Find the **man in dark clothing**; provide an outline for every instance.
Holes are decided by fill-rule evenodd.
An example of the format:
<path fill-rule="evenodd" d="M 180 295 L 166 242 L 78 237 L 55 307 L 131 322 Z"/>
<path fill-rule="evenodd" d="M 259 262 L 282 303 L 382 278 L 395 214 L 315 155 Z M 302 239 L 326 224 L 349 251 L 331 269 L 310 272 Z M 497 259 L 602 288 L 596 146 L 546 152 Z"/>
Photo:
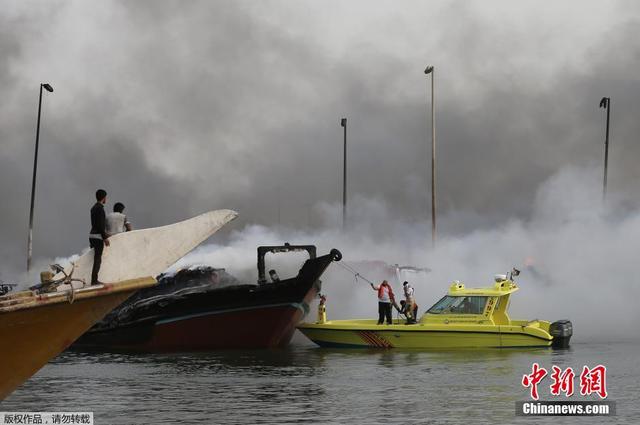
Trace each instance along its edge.
<path fill-rule="evenodd" d="M 96 199 L 97 201 L 91 209 L 91 228 L 89 237 L 90 247 L 94 249 L 94 260 L 91 279 L 91 285 L 98 285 L 102 283 L 97 279 L 101 265 L 101 260 L 104 247 L 109 245 L 108 235 L 106 231 L 106 216 L 104 210 L 104 205 L 107 199 L 107 194 L 105 190 L 100 189 L 96 191 Z"/>
<path fill-rule="evenodd" d="M 404 315 L 407 319 L 407 324 L 413 324 L 417 323 L 417 319 L 416 321 L 417 316 L 418 306 L 414 301 L 412 305 L 413 306 L 412 310 L 412 314 L 411 318 L 407 314 L 407 304 L 405 300 L 401 300 L 400 302 L 400 306 L 399 313 Z"/>

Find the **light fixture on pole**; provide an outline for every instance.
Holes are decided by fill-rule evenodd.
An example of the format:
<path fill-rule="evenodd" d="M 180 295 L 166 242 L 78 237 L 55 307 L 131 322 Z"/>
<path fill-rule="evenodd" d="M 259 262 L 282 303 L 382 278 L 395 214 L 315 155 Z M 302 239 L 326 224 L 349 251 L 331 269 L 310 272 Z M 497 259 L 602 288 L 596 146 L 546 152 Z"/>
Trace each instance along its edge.
<path fill-rule="evenodd" d="M 343 127 L 343 136 L 344 144 L 343 142 L 344 147 L 343 152 L 343 229 L 346 228 L 346 211 L 347 195 L 346 191 L 347 179 L 347 118 L 341 118 L 341 127 Z"/>
<path fill-rule="evenodd" d="M 436 184 L 435 159 L 436 153 L 435 149 L 436 145 L 435 130 L 435 106 L 434 83 L 435 73 L 434 66 L 428 66 L 424 72 L 427 75 L 431 74 L 431 128 L 432 132 L 431 143 L 431 182 L 432 214 L 432 244 L 435 248 L 436 238 Z"/>
<path fill-rule="evenodd" d="M 606 118 L 606 127 L 605 148 L 604 167 L 603 190 L 603 202 L 606 198 L 607 182 L 608 160 L 609 134 L 610 113 L 610 109 L 611 99 L 608 97 L 603 97 L 600 102 L 600 108 L 605 108 L 607 113 Z"/>
<path fill-rule="evenodd" d="M 37 166 L 39 142 L 40 125 L 41 117 L 42 94 L 43 88 L 50 93 L 54 91 L 51 85 L 47 83 L 40 84 L 37 123 L 34 162 L 32 181 L 31 197 L 30 210 L 29 223 L 28 246 L 27 271 L 30 271 L 32 256 L 32 240 L 33 228 L 34 206 L 36 182 Z"/>

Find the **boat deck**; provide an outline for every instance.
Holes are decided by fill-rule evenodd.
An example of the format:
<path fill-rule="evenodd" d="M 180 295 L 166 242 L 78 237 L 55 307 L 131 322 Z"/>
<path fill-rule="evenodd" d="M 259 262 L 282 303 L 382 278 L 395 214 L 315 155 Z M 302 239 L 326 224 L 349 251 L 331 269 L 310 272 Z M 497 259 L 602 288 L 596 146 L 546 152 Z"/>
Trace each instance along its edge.
<path fill-rule="evenodd" d="M 61 303 L 68 303 L 98 296 L 140 289 L 152 286 L 156 284 L 155 278 L 149 277 L 127 280 L 116 284 L 105 284 L 90 286 L 78 289 L 68 289 L 64 291 L 39 294 L 30 290 L 13 293 L 6 295 L 0 297 L 0 314 L 36 307 Z"/>

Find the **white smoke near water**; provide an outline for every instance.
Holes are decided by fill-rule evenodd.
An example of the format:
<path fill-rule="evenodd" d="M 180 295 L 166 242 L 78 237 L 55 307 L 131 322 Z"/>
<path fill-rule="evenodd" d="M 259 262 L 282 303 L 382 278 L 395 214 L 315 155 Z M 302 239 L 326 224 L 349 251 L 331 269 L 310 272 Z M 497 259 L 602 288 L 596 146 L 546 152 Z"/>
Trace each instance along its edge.
<path fill-rule="evenodd" d="M 635 269 L 640 243 L 640 210 L 618 193 L 611 192 L 605 205 L 602 201 L 601 176 L 585 168 L 568 168 L 548 179 L 539 189 L 527 220 L 513 219 L 497 227 L 455 236 L 440 235 L 435 248 L 431 247 L 430 222 L 407 222 L 398 211 L 381 201 L 354 197 L 349 206 L 349 224 L 346 231 L 341 230 L 341 205 L 318 204 L 314 209 L 325 221 L 322 231 L 306 231 L 250 225 L 233 232 L 226 244 L 209 244 L 200 247 L 173 266 L 171 270 L 202 264 L 225 269 L 243 282 L 257 282 L 257 247 L 261 245 L 312 244 L 318 246 L 318 256 L 337 248 L 344 254 L 342 262 L 355 269 L 364 277 L 377 283 L 385 278 L 392 284 L 397 297 L 401 297 L 402 287 L 395 275 L 394 264 L 429 268 L 431 272 L 400 276 L 415 287 L 421 314 L 444 295 L 453 280 L 460 280 L 469 287 L 491 286 L 494 274 L 507 272 L 514 266 L 523 272 L 517 280 L 521 289 L 512 296 L 510 312 L 512 318 L 555 320 L 569 318 L 574 324 L 574 341 L 615 341 L 640 338 L 636 325 L 640 317 L 640 280 Z M 329 319 L 377 317 L 377 295 L 366 282 L 334 262 L 323 276 L 323 293 L 328 296 L 327 309 Z M 306 257 L 304 252 L 292 255 L 275 254 L 267 255 L 267 270 L 274 267 L 282 278 L 293 277 Z M 443 216 L 438 221 L 446 224 L 450 218 Z M 307 320 L 316 320 L 313 309 Z"/>
<path fill-rule="evenodd" d="M 430 268 L 431 272 L 400 276 L 413 283 L 421 313 L 444 295 L 453 280 L 460 280 L 469 287 L 492 286 L 494 274 L 508 272 L 513 265 L 523 271 L 517 281 L 521 289 L 513 295 L 510 310 L 512 318 L 555 320 L 569 318 L 574 324 L 574 341 L 639 339 L 640 333 L 635 326 L 640 317 L 640 279 L 635 269 L 640 245 L 640 210 L 626 206 L 620 194 L 610 193 L 606 205 L 602 203 L 601 177 L 594 172 L 580 168 L 568 168 L 548 179 L 538 190 L 529 220 L 510 220 L 499 227 L 458 236 L 440 236 L 435 249 L 431 247 L 429 223 L 408 223 L 382 202 L 357 199 L 350 206 L 350 221 L 346 233 L 338 226 L 341 206 L 318 205 L 326 218 L 328 231 L 308 232 L 251 225 L 233 233 L 228 245 L 204 245 L 182 260 L 176 267 L 195 263 L 223 267 L 242 280 L 256 282 L 256 246 L 276 244 L 316 244 L 319 256 L 336 247 L 344 254 L 344 262 L 375 283 L 387 278 L 399 298 L 402 292 L 401 282 L 394 277 L 394 264 Z M 377 295 L 366 282 L 334 263 L 323 276 L 323 293 L 328 296 L 327 310 L 330 319 L 377 317 Z M 305 256 L 301 254 L 292 261 L 277 261 L 275 254 L 267 258 L 267 267 L 276 269 L 282 279 L 294 275 Z M 314 320 L 316 314 L 313 310 L 308 320 Z"/>

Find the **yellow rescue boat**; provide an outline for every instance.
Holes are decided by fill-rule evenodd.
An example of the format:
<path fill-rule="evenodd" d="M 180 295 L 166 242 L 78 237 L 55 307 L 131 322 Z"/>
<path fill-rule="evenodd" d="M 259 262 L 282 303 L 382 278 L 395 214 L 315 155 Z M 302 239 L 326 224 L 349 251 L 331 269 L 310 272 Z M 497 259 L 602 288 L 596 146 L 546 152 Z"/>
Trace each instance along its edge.
<path fill-rule="evenodd" d="M 343 320 L 327 321 L 322 302 L 317 323 L 302 323 L 297 328 L 311 340 L 322 347 L 367 348 L 420 348 L 425 349 L 535 347 L 568 347 L 572 332 L 572 323 L 567 320 L 552 322 L 540 320 L 511 320 L 507 312 L 511 294 L 519 289 L 511 275 L 496 275 L 494 286 L 483 288 L 466 288 L 464 284 L 456 281 L 450 286 L 448 294 L 441 299 L 428 310 L 417 323 L 409 324 L 397 320 L 392 324 L 378 325 L 376 320 Z"/>
<path fill-rule="evenodd" d="M 157 276 L 237 216 L 236 212 L 229 210 L 215 210 L 181 222 L 160 227 L 121 233 L 109 238 L 110 246 L 104 250 L 99 278 L 109 284 L 88 285 L 93 263 L 93 250 L 85 253 L 71 263 L 66 270 L 57 265 L 51 266 L 57 274 L 43 272 L 42 284 L 27 290 L 0 296 L 0 400 L 2 400 L 54 357 L 61 352 L 109 312 L 138 290 L 154 285 L 156 281 L 153 276 Z"/>

